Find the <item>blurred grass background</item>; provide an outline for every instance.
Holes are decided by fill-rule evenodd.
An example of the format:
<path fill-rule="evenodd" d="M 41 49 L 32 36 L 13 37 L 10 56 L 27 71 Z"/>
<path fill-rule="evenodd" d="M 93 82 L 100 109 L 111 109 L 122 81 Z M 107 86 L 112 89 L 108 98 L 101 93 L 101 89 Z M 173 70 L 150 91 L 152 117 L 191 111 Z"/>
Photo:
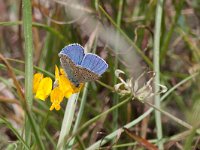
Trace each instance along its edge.
<path fill-rule="evenodd" d="M 112 87 L 120 81 L 115 77 L 115 69 L 121 69 L 126 73 L 122 78 L 136 80 L 139 75 L 145 70 L 153 71 L 154 50 L 156 7 L 159 1 L 119 0 L 102 1 L 96 0 L 92 1 L 84 0 L 80 2 L 74 1 L 64 1 L 56 0 L 52 1 L 38 0 L 33 0 L 30 2 L 32 15 L 32 34 L 30 28 L 26 30 L 26 25 L 31 27 L 31 19 L 28 15 L 26 20 L 23 12 L 22 1 L 0 0 L 0 52 L 9 62 L 24 92 L 32 89 L 32 85 L 29 81 L 25 85 L 25 79 L 28 81 L 32 78 L 32 72 L 25 72 L 25 65 L 31 70 L 32 66 L 31 62 L 35 65 L 34 72 L 41 72 L 48 76 L 53 77 L 55 65 L 60 65 L 58 55 L 59 52 L 65 45 L 73 43 L 79 43 L 85 47 L 88 52 L 93 52 L 104 58 L 109 65 L 109 69 L 99 80 L 106 85 L 93 82 L 88 84 L 85 96 L 86 100 L 82 117 L 78 128 L 81 128 L 84 123 L 93 118 L 107 111 L 112 107 L 127 99 L 127 97 L 121 96 L 106 86 Z M 160 67 L 160 83 L 165 86 L 170 90 L 178 83 L 187 79 L 184 83 L 171 92 L 161 103 L 161 109 L 186 122 L 195 127 L 190 130 L 178 124 L 165 115 L 161 115 L 161 121 L 164 149 L 200 149 L 199 135 L 195 130 L 199 128 L 200 122 L 200 97 L 199 76 L 197 75 L 193 78 L 188 79 L 199 71 L 200 51 L 200 2 L 196 0 L 191 1 L 187 0 L 164 0 L 160 37 L 160 53 L 159 57 Z M 20 96 L 17 92 L 15 85 L 6 68 L 1 60 L 0 70 L 0 149 L 41 149 L 43 146 L 46 149 L 56 149 L 66 104 L 67 100 L 62 101 L 62 109 L 59 111 L 49 111 L 50 104 L 49 99 L 44 102 L 27 96 L 26 100 L 30 100 L 32 118 L 35 123 L 27 127 L 32 129 L 34 125 L 37 131 L 30 130 L 25 127 L 25 120 L 27 114 L 20 102 Z M 78 133 L 72 149 L 85 149 L 91 146 L 100 139 L 105 140 L 107 135 L 114 132 L 119 128 L 135 120 L 149 110 L 150 107 L 138 101 L 131 101 L 96 120 Z M 133 137 L 129 137 L 124 131 L 118 139 L 114 138 L 105 145 L 99 144 L 103 147 L 108 146 L 113 149 L 147 149 L 149 146 L 140 146 L 152 142 L 157 146 L 158 145 L 157 136 L 156 118 L 153 112 L 129 128 Z M 30 47 L 27 48 L 26 34 L 31 36 L 29 46 L 33 43 L 33 60 L 27 60 L 27 56 L 32 52 Z M 74 119 L 74 123 L 77 116 L 83 93 L 80 93 Z M 146 75 L 140 86 L 147 82 L 150 77 Z M 30 134 L 29 141 L 24 137 L 27 132 Z M 39 139 L 37 139 L 37 132 L 39 133 Z M 153 99 L 149 102 L 153 103 Z M 38 144 L 42 144 L 41 148 Z"/>

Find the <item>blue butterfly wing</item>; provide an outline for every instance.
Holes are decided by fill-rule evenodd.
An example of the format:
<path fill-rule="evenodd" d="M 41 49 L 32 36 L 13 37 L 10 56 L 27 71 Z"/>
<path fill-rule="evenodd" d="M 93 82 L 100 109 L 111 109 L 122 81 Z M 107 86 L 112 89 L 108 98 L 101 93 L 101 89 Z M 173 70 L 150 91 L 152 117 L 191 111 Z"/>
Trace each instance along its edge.
<path fill-rule="evenodd" d="M 97 74 L 96 74 L 89 70 L 85 68 L 80 67 L 82 66 L 77 66 L 76 68 L 77 78 L 79 82 L 79 83 L 90 82 L 88 81 L 93 81 L 97 80 L 100 76 Z"/>
<path fill-rule="evenodd" d="M 100 57 L 94 54 L 89 53 L 85 55 L 81 63 L 81 67 L 85 68 L 90 71 L 98 75 L 99 76 L 100 76 L 107 70 L 108 66 L 108 64 Z"/>
<path fill-rule="evenodd" d="M 82 46 L 78 44 L 71 44 L 69 45 L 64 47 L 59 54 L 59 56 L 62 54 L 67 56 L 68 58 L 72 60 L 72 62 L 76 65 L 80 65 L 83 59 L 85 54 L 84 55 L 84 50 Z"/>
<path fill-rule="evenodd" d="M 77 87 L 81 83 L 97 80 L 106 70 L 108 68 L 108 64 L 100 57 L 94 54 L 88 53 L 89 54 L 84 54 L 84 50 L 82 46 L 78 44 L 71 44 L 63 48 L 59 54 L 61 64 L 67 75 L 69 80 Z"/>
<path fill-rule="evenodd" d="M 77 87 L 80 83 L 77 76 L 76 71 L 77 67 L 76 66 L 72 61 L 72 60 L 67 57 L 66 55 L 60 54 L 59 57 L 60 55 L 60 60 L 62 68 L 63 68 L 66 74 L 66 75 L 71 82 Z"/>
<path fill-rule="evenodd" d="M 72 60 L 67 57 L 66 55 L 60 54 L 60 59 L 61 65 L 65 72 L 69 80 L 77 87 L 82 83 L 86 82 L 93 81 L 97 80 L 99 77 L 99 75 L 94 73 L 91 71 L 87 69 L 80 66 L 75 65 L 72 61 Z"/>

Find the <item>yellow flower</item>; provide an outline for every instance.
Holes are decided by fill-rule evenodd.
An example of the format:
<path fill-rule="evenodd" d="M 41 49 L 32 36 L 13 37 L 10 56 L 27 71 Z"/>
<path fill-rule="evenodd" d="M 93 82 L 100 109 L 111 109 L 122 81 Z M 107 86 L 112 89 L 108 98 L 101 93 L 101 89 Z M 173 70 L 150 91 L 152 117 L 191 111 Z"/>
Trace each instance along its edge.
<path fill-rule="evenodd" d="M 68 98 L 73 94 L 76 93 L 80 92 L 81 89 L 83 85 L 82 83 L 79 87 L 75 87 L 66 76 L 64 71 L 61 67 L 60 72 L 57 66 L 55 66 L 55 73 L 56 81 L 58 82 L 58 86 L 61 91 L 63 92 L 65 97 Z"/>
<path fill-rule="evenodd" d="M 52 104 L 50 108 L 50 110 L 57 109 L 55 110 L 60 110 L 61 107 L 60 104 L 63 101 L 64 97 L 69 98 L 72 94 L 80 92 L 80 91 L 83 86 L 81 83 L 79 87 L 75 87 L 66 76 L 64 71 L 61 67 L 60 71 L 56 65 L 55 67 L 55 80 L 53 90 L 52 89 L 52 82 L 51 78 L 47 77 L 43 78 L 43 75 L 39 73 L 37 73 L 34 75 L 33 84 L 33 93 L 36 93 L 35 97 L 39 99 L 44 100 L 50 95 L 50 99 Z"/>
<path fill-rule="evenodd" d="M 73 93 L 77 93 L 81 91 L 81 90 L 84 85 L 82 82 L 79 86 L 79 87 L 74 86 L 69 80 L 69 79 L 65 77 L 66 78 L 71 86 L 72 90 L 73 88 Z M 63 69 L 61 67 L 60 72 L 61 76 L 64 75 L 65 76 L 65 73 Z"/>
<path fill-rule="evenodd" d="M 43 79 L 43 74 L 39 73 L 37 73 L 34 75 L 33 82 L 33 93 L 36 93 L 39 86 L 40 81 Z"/>
<path fill-rule="evenodd" d="M 55 107 L 56 110 L 60 110 L 61 106 L 60 108 L 60 103 L 61 103 L 64 97 L 64 93 L 63 95 L 62 91 L 59 91 L 61 90 L 57 87 L 53 89 L 50 95 L 50 99 L 52 104 L 50 108 L 50 110 L 53 110 Z"/>
<path fill-rule="evenodd" d="M 52 82 L 51 78 L 47 77 L 46 77 L 42 79 L 41 79 L 40 83 L 39 83 L 37 91 L 35 97 L 36 98 L 43 100 L 44 100 L 48 97 L 51 92 L 52 88 Z"/>

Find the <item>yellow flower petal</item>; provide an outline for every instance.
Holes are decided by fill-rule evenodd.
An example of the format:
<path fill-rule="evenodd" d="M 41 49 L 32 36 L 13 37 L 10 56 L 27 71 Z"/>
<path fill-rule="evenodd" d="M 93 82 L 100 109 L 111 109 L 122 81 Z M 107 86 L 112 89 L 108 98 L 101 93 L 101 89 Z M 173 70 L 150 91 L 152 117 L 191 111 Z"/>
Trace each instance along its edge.
<path fill-rule="evenodd" d="M 80 87 L 77 87 L 73 86 L 74 93 L 76 93 L 80 92 L 84 85 L 82 82 L 79 86 Z"/>
<path fill-rule="evenodd" d="M 51 78 L 47 77 L 46 77 L 44 78 L 43 78 L 39 84 L 36 94 L 36 96 L 35 97 L 42 100 L 45 100 L 51 92 L 52 88 L 52 82 Z"/>
<path fill-rule="evenodd" d="M 67 99 L 71 97 L 70 96 L 74 93 L 70 90 L 65 92 L 65 96 Z"/>
<path fill-rule="evenodd" d="M 54 108 L 54 106 L 52 104 L 49 110 L 52 111 Z"/>
<path fill-rule="evenodd" d="M 50 96 L 50 99 L 52 103 L 55 102 L 56 102 L 60 103 L 63 99 L 64 95 L 62 91 L 57 87 L 53 89 Z"/>
<path fill-rule="evenodd" d="M 64 97 L 64 95 L 62 91 L 57 87 L 53 89 L 50 96 L 50 101 L 51 99 L 52 104 L 50 108 L 50 110 L 53 110 L 55 107 L 56 110 L 60 110 L 61 106 L 60 108 L 60 103 L 61 103 Z"/>
<path fill-rule="evenodd" d="M 43 74 L 39 73 L 35 73 L 37 74 L 34 74 L 33 81 L 33 93 L 36 93 L 39 86 L 39 84 L 43 78 Z"/>
<path fill-rule="evenodd" d="M 55 67 L 55 79 L 58 80 L 59 80 L 59 74 L 60 76 L 59 70 L 56 64 Z"/>
<path fill-rule="evenodd" d="M 60 105 L 56 105 L 55 108 L 57 111 L 60 110 L 61 106 Z"/>
<path fill-rule="evenodd" d="M 65 75 L 65 73 L 64 69 L 60 68 L 60 73 L 61 75 Z"/>
<path fill-rule="evenodd" d="M 63 93 L 66 93 L 68 91 L 72 91 L 73 93 L 73 89 L 69 80 L 68 81 L 68 77 L 67 79 L 65 75 L 61 75 L 60 78 L 59 83 L 59 87 L 61 91 L 62 89 Z"/>
<path fill-rule="evenodd" d="M 59 89 L 63 92 L 65 97 L 68 98 L 73 94 L 76 93 L 80 92 L 81 89 L 83 85 L 82 83 L 79 87 L 75 87 L 67 77 L 64 70 L 61 67 L 60 69 L 60 73 L 59 71 L 57 65 L 55 68 L 55 74 L 58 85 Z"/>

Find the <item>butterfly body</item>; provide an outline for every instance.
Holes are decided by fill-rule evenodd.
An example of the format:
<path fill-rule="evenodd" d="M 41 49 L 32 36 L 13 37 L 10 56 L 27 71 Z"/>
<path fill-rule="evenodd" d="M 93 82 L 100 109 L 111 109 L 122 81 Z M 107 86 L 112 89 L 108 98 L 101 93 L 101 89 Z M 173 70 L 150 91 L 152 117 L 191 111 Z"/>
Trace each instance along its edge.
<path fill-rule="evenodd" d="M 77 87 L 82 83 L 86 82 L 91 81 L 97 80 L 107 69 L 108 68 L 108 64 L 100 57 L 95 54 L 89 53 L 84 54 L 84 49 L 81 45 L 77 44 L 71 44 L 63 48 L 59 54 L 61 64 L 66 73 L 67 76 L 70 81 Z"/>

